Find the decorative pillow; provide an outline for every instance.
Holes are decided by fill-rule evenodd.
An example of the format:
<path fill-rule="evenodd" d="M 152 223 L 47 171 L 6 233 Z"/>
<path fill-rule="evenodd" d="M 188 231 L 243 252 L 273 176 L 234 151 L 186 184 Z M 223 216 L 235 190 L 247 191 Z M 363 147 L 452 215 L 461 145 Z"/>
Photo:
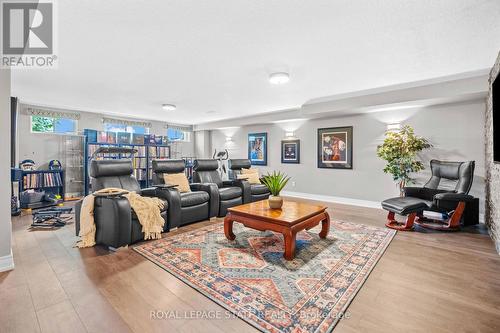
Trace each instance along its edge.
<path fill-rule="evenodd" d="M 253 168 L 249 169 L 241 169 L 241 172 L 242 176 L 246 176 L 250 184 L 261 184 L 259 176 L 259 169 L 257 168 Z"/>
<path fill-rule="evenodd" d="M 173 174 L 168 174 L 164 173 L 163 175 L 165 184 L 170 185 L 177 185 L 176 188 L 182 193 L 187 192 L 191 192 L 188 180 L 184 172 Z"/>

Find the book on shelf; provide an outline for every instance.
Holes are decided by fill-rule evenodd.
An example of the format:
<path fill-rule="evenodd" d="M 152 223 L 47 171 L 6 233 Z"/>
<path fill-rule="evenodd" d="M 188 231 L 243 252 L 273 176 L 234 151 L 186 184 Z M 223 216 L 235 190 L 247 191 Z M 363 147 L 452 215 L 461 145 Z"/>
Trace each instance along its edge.
<path fill-rule="evenodd" d="M 134 169 L 134 173 L 133 171 L 134 177 L 138 180 L 146 180 L 146 169 Z"/>
<path fill-rule="evenodd" d="M 148 150 L 149 156 L 151 158 L 156 158 L 157 156 L 157 152 L 156 147 L 152 146 L 151 146 L 149 147 L 148 148 L 149 152 Z"/>
<path fill-rule="evenodd" d="M 157 157 L 162 158 L 169 158 L 170 156 L 170 147 L 158 147 L 158 152 Z"/>
<path fill-rule="evenodd" d="M 135 157 L 133 160 L 133 167 L 136 168 L 144 168 L 144 170 L 147 166 L 147 162 L 146 158 L 142 157 Z"/>
<path fill-rule="evenodd" d="M 48 173 L 31 173 L 23 175 L 23 189 L 33 189 L 47 187 L 59 187 L 63 186 L 62 178 L 60 173 L 46 172 Z"/>
<path fill-rule="evenodd" d="M 137 156 L 141 157 L 145 157 L 146 155 L 146 147 L 144 146 L 138 146 L 134 147 L 137 149 Z"/>

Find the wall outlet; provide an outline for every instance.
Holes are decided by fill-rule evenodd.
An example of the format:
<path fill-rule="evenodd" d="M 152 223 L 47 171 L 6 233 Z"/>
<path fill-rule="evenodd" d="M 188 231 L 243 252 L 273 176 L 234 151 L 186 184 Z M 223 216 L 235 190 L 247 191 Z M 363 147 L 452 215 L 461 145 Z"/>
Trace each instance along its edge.
<path fill-rule="evenodd" d="M 296 182 L 294 181 L 292 181 L 291 184 L 292 187 L 295 187 L 296 186 Z"/>

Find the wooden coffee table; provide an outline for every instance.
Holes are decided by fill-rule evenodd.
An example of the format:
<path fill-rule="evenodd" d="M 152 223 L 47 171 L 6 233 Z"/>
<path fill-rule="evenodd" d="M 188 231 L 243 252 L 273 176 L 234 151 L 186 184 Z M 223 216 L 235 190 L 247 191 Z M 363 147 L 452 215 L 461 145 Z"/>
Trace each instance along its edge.
<path fill-rule="evenodd" d="M 226 237 L 230 240 L 234 240 L 235 236 L 232 229 L 234 222 L 238 222 L 250 228 L 262 231 L 268 230 L 277 232 L 283 234 L 285 243 L 284 259 L 288 260 L 293 260 L 295 255 L 295 247 L 296 235 L 299 231 L 312 228 L 322 222 L 322 228 L 319 234 L 320 238 L 326 238 L 329 231 L 330 222 L 330 218 L 325 206 L 304 203 L 285 200 L 281 209 L 269 209 L 268 200 L 263 200 L 251 203 L 233 207 L 228 209 L 229 211 L 224 220 L 224 230 Z"/>

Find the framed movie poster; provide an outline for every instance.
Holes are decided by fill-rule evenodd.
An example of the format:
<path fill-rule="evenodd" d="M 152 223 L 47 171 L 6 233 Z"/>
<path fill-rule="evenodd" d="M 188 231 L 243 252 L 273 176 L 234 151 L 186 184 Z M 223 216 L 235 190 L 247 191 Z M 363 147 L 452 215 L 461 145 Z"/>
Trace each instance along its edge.
<path fill-rule="evenodd" d="M 300 140 L 283 140 L 285 141 L 281 141 L 281 163 L 293 163 L 297 164 L 300 163 Z"/>
<path fill-rule="evenodd" d="M 353 126 L 348 127 L 322 128 L 318 129 L 318 153 L 318 168 L 347 169 L 352 169 L 353 165 L 352 161 L 353 157 Z"/>
<path fill-rule="evenodd" d="M 267 165 L 267 133 L 252 133 L 248 135 L 248 158 L 251 162 L 252 165 Z"/>

